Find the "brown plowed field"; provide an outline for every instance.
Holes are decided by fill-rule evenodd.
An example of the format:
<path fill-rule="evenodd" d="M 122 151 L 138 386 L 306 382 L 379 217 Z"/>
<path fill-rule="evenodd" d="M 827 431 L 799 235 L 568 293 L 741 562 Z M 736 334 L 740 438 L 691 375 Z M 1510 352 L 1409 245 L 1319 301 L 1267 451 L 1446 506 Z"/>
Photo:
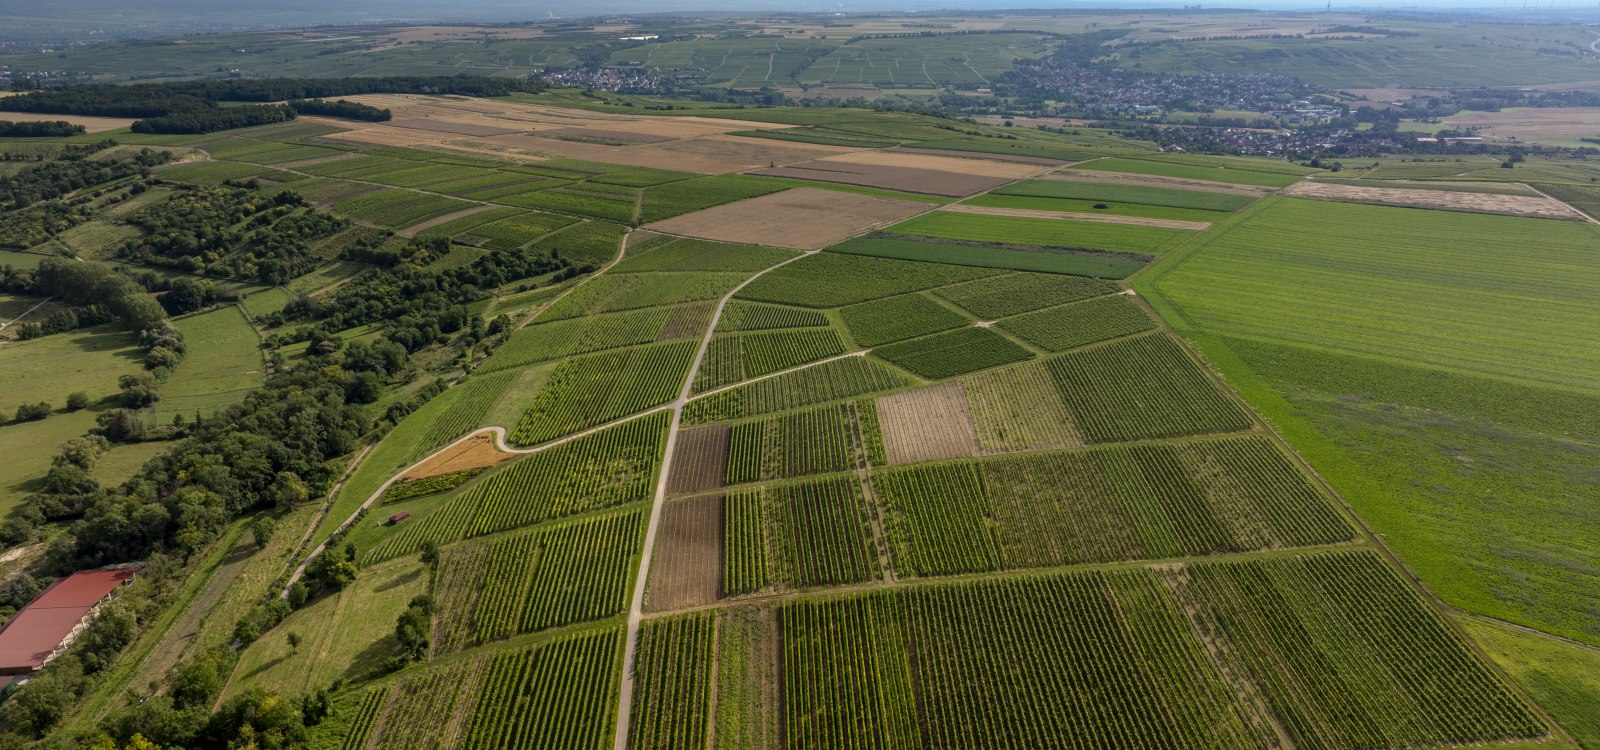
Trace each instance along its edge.
<path fill-rule="evenodd" d="M 1382 205 L 1575 220 L 1582 220 L 1583 216 L 1563 203 L 1543 196 L 1526 196 L 1486 193 L 1456 192 L 1440 190 L 1368 187 L 1303 181 L 1283 189 L 1282 194 L 1298 197 Z"/>
<path fill-rule="evenodd" d="M 888 459 L 891 465 L 979 455 L 979 447 L 965 392 L 960 382 L 951 382 L 927 388 L 881 397 L 876 403 Z"/>
<path fill-rule="evenodd" d="M 717 600 L 720 588 L 722 561 L 722 495 L 712 495 L 670 502 L 663 506 L 660 527 L 645 604 L 651 611 L 666 611 L 711 604 Z"/>
<path fill-rule="evenodd" d="M 516 458 L 516 454 L 501 452 L 496 448 L 493 435 L 486 432 L 474 436 L 433 457 L 409 471 L 401 477 L 401 481 L 411 481 L 428 477 L 472 469 L 492 466 L 509 459 Z"/>
<path fill-rule="evenodd" d="M 95 133 L 127 127 L 133 123 L 133 118 L 98 117 L 22 112 L 0 112 L 0 120 L 15 122 L 44 122 L 63 121 L 83 126 L 88 133 Z"/>
<path fill-rule="evenodd" d="M 726 242 L 763 245 L 808 250 L 819 249 L 869 230 L 894 223 L 929 210 L 926 204 L 872 197 L 816 188 L 797 188 L 707 209 L 651 224 L 648 228 L 665 233 Z"/>
<path fill-rule="evenodd" d="M 675 450 L 668 486 L 669 493 L 677 494 L 698 492 L 724 486 L 730 429 L 727 425 L 681 431 Z"/>

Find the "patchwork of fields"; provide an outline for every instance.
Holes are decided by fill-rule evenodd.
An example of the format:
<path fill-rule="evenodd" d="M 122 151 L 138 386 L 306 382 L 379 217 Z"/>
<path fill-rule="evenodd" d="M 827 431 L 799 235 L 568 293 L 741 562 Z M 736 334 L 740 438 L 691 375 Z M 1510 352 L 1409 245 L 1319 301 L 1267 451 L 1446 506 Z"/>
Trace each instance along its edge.
<path fill-rule="evenodd" d="M 725 116 L 654 117 L 494 100 L 376 95 L 355 98 L 397 108 L 391 123 L 273 126 L 196 139 L 212 159 L 160 170 L 171 188 L 253 178 L 352 221 L 318 242 L 316 270 L 177 323 L 199 346 L 168 378 L 158 415 L 220 409 L 262 378 L 261 338 L 286 331 L 275 312 L 371 277 L 374 259 L 414 235 L 439 242 L 437 254 L 404 264 L 477 272 L 491 253 L 575 261 L 568 273 L 470 277 L 483 292 L 461 314 L 499 337 L 440 367 L 449 388 L 406 408 L 370 407 L 396 421 L 295 534 L 348 546 L 360 572 L 347 589 L 288 614 L 278 635 L 245 645 L 224 691 L 333 689 L 334 715 L 311 731 L 313 748 L 836 748 L 1257 748 L 1568 747 L 1560 729 L 1461 631 L 1436 600 L 1586 640 L 1584 623 L 1559 619 L 1557 598 L 1592 606 L 1586 554 L 1511 539 L 1568 512 L 1583 533 L 1581 456 L 1595 433 L 1591 414 L 1553 417 L 1567 392 L 1595 401 L 1593 223 L 1274 196 L 1310 171 L 1285 162 L 1154 153 L 1100 155 L 1081 142 L 968 137 L 898 112 L 851 122 L 824 111 L 728 110 Z M 1473 550 L 1481 565 L 1459 587 L 1437 582 L 1461 560 L 1426 556 L 1433 538 L 1302 443 L 1305 414 L 1341 417 L 1327 435 L 1380 454 L 1411 429 L 1440 431 L 1426 481 L 1487 471 L 1507 456 L 1461 438 L 1483 419 L 1543 436 L 1557 497 L 1495 483 L 1525 504 Z M 661 42 L 622 50 L 646 65 L 702 66 L 731 86 L 772 68 L 798 80 L 904 81 L 914 39 L 823 45 L 752 38 Z M 0 386 L 28 401 L 55 395 L 41 372 L 107 396 L 116 372 L 139 368 L 126 335 L 93 330 L 0 346 Z M 424 659 L 389 670 L 394 618 L 422 593 L 432 597 Z M 986 78 L 995 60 L 951 60 L 966 42 L 943 38 L 926 76 Z M 1429 421 L 1430 384 L 1478 394 L 1472 408 Z M 1435 517 L 1508 511 L 1510 501 L 1479 498 L 1428 507 Z M 95 408 L 0 430 L 88 429 Z M 382 323 L 328 332 L 323 348 L 381 340 Z M 1357 362 L 1406 362 L 1438 372 L 1389 382 Z M 40 481 L 47 456 L 0 478 L 17 489 Z M 1498 592 L 1522 579 L 1534 589 L 1520 611 Z M 1542 393 L 1517 417 L 1498 394 Z M 1025 57 L 1038 37 L 1007 34 L 1010 53 Z M 29 299 L 5 297 L 0 312 L 20 315 Z M 1428 587 L 1389 559 L 1391 543 Z M 287 571 L 306 551 L 277 550 Z"/>

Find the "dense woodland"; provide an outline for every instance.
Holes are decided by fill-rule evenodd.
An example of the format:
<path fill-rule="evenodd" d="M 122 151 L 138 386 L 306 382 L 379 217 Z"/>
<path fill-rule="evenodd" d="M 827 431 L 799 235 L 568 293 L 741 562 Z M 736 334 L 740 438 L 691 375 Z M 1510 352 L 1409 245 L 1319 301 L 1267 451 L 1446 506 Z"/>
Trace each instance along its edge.
<path fill-rule="evenodd" d="M 301 114 L 318 115 L 374 122 L 383 122 L 392 119 L 392 113 L 388 110 L 346 100 L 329 101 L 322 99 L 297 99 L 288 101 L 288 106 Z"/>
<path fill-rule="evenodd" d="M 4 120 L 0 120 L 0 137 L 14 138 L 19 137 L 68 137 L 84 134 L 87 130 L 82 126 L 63 121 L 16 122 Z"/>
<path fill-rule="evenodd" d="M 143 236 L 127 241 L 118 253 L 123 257 L 143 262 L 180 267 L 195 273 L 254 280 L 279 285 L 312 269 L 321 259 L 311 250 L 311 244 L 346 227 L 349 220 L 311 209 L 297 193 L 285 190 L 269 195 L 242 188 L 223 186 L 185 190 L 161 204 L 132 214 L 126 221 L 146 231 Z"/>

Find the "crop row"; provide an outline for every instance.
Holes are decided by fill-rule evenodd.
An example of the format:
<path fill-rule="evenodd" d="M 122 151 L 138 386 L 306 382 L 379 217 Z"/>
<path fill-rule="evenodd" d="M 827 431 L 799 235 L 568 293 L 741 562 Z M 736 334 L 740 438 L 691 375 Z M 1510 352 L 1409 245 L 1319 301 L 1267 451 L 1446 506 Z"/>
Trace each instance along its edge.
<path fill-rule="evenodd" d="M 1325 497 L 1264 437 L 1244 436 L 1172 445 L 1143 445 L 1083 451 L 1040 453 L 878 470 L 874 474 L 876 493 L 886 512 L 885 524 L 900 572 L 919 575 L 955 574 L 1000 569 L 1177 557 L 1328 544 L 1351 540 L 1354 532 Z"/>
<path fill-rule="evenodd" d="M 389 487 L 380 498 L 380 504 L 388 504 L 425 496 L 442 493 L 460 486 L 484 470 L 480 467 L 426 477 L 419 479 L 397 482 Z"/>
<path fill-rule="evenodd" d="M 617 629 L 544 644 L 531 649 L 497 653 L 491 658 L 464 746 L 465 750 L 598 750 L 611 744 L 616 709 L 616 690 L 613 676 L 617 666 L 621 636 Z"/>
<path fill-rule="evenodd" d="M 1031 352 L 1009 339 L 986 328 L 970 327 L 889 345 L 873 349 L 873 354 L 927 379 L 941 379 L 1025 360 L 1033 356 Z"/>
<path fill-rule="evenodd" d="M 933 293 L 951 302 L 984 320 L 993 320 L 1039 309 L 1088 299 L 1117 292 L 1119 287 L 1106 281 L 1053 274 L 1033 273 L 1013 273 L 940 288 Z"/>
<path fill-rule="evenodd" d="M 839 253 L 823 252 L 806 257 L 765 274 L 748 285 L 738 295 L 738 299 L 817 308 L 838 307 L 996 275 L 1002 271 L 971 267 L 878 258 Z"/>
<path fill-rule="evenodd" d="M 1155 329 L 1155 321 L 1126 296 L 1116 295 L 1068 305 L 1046 309 L 1001 320 L 996 326 L 1047 351 L 1058 352 L 1100 341 Z"/>
<path fill-rule="evenodd" d="M 501 398 L 517 377 L 516 372 L 487 373 L 469 378 L 460 387 L 460 393 L 443 397 L 450 399 L 448 408 L 431 422 L 427 431 L 418 442 L 411 456 L 412 461 L 422 459 L 442 447 L 482 426 L 489 411 Z"/>
<path fill-rule="evenodd" d="M 991 194 L 1031 197 L 1102 201 L 1217 211 L 1235 211 L 1255 201 L 1254 196 L 1204 191 L 1084 182 L 1073 180 L 1034 179 L 999 188 Z"/>
<path fill-rule="evenodd" d="M 1192 230 L 1136 225 L 1072 220 L 946 212 L 931 212 L 890 227 L 888 232 L 946 239 L 1055 247 L 1084 248 L 1155 255 L 1193 235 Z"/>
<path fill-rule="evenodd" d="M 591 316 L 531 325 L 518 330 L 479 368 L 485 371 L 501 370 L 606 349 L 649 343 L 658 340 L 669 315 L 677 308 L 647 308 L 642 310 Z"/>
<path fill-rule="evenodd" d="M 513 216 L 476 224 L 453 235 L 454 241 L 493 250 L 511 250 L 519 248 L 550 233 L 571 225 L 573 220 L 558 215 L 534 213 L 525 211 Z"/>
<path fill-rule="evenodd" d="M 966 318 L 921 294 L 911 294 L 863 303 L 843 308 L 841 314 L 853 338 L 862 346 L 871 347 L 959 327 L 968 323 Z"/>
<path fill-rule="evenodd" d="M 1540 737 L 1546 733 L 1542 723 L 1456 634 L 1372 552 L 1353 552 L 1266 561 L 1253 565 L 1199 565 L 1171 575 L 1174 589 L 1203 610 L 1213 627 L 1301 747 L 1311 750 L 1351 747 L 1412 747 Z"/>
<path fill-rule="evenodd" d="M 402 227 L 430 218 L 470 207 L 472 204 L 448 198 L 405 190 L 379 190 L 339 202 L 331 208 L 334 212 L 365 220 L 386 227 Z"/>
<path fill-rule="evenodd" d="M 572 291 L 569 295 L 546 311 L 544 319 L 555 320 L 615 311 L 686 303 L 720 298 L 744 279 L 745 274 L 707 272 L 694 274 L 674 273 L 606 274 L 595 277 Z"/>
<path fill-rule="evenodd" d="M 704 750 L 709 722 L 708 711 L 713 664 L 712 651 L 715 639 L 716 615 L 703 612 L 678 617 L 649 621 L 642 629 L 637 659 L 635 691 L 628 747 L 640 750 Z"/>
<path fill-rule="evenodd" d="M 821 327 L 829 324 L 825 314 L 819 311 L 793 307 L 750 302 L 742 300 L 732 300 L 726 305 L 718 322 L 717 332 L 726 332 L 794 328 Z"/>
<path fill-rule="evenodd" d="M 585 184 L 581 187 L 559 187 L 530 191 L 495 199 L 499 203 L 594 218 L 622 223 L 633 221 L 637 189 L 619 187 L 601 190 L 605 186 Z"/>
<path fill-rule="evenodd" d="M 772 520 L 774 560 L 781 582 L 796 588 L 863 582 L 877 578 L 879 569 L 876 548 L 872 538 L 866 504 L 858 480 L 848 476 L 766 488 L 763 495 Z"/>
<path fill-rule="evenodd" d="M 696 390 L 707 390 L 791 368 L 809 362 L 841 354 L 845 351 L 845 345 L 831 328 L 818 328 L 718 335 L 712 340 L 695 383 Z"/>
<path fill-rule="evenodd" d="M 722 498 L 724 562 L 722 592 L 726 596 L 759 591 L 769 586 L 767 555 L 767 528 L 765 507 L 760 490 L 747 490 L 727 494 Z"/>
<path fill-rule="evenodd" d="M 542 451 L 503 466 L 426 517 L 405 528 L 365 553 L 364 564 L 416 553 L 426 539 L 442 544 L 470 537 L 527 526 L 549 520 L 645 500 L 651 496 L 664 445 L 669 415 L 661 412 L 627 422 Z"/>
<path fill-rule="evenodd" d="M 789 413 L 766 419 L 736 424 L 732 427 L 726 476 L 726 484 L 734 484 L 842 471 L 856 465 L 854 443 L 851 437 L 854 430 L 854 404 L 843 404 Z"/>
<path fill-rule="evenodd" d="M 697 341 L 679 341 L 597 354 L 566 360 L 556 367 L 510 436 L 510 442 L 522 445 L 535 444 L 667 403 L 678 394 L 697 348 Z"/>
<path fill-rule="evenodd" d="M 1066 354 L 1045 363 L 1074 414 L 1079 428 L 1091 442 L 1099 442 L 1246 430 L 1251 427 L 1251 420 L 1239 406 L 1213 383 L 1174 341 L 1162 334 L 1125 340 Z"/>
<path fill-rule="evenodd" d="M 690 401 L 683 412 L 685 424 L 697 424 L 736 419 L 854 397 L 878 391 L 890 390 L 909 384 L 910 380 L 903 375 L 866 357 L 845 357 L 721 391 Z"/>
<path fill-rule="evenodd" d="M 349 717 L 346 725 L 348 729 L 343 742 L 340 746 L 340 750 L 362 750 L 366 745 L 379 715 L 387 700 L 388 690 L 379 688 L 369 690 L 361 696 L 355 707 L 354 715 Z"/>
<path fill-rule="evenodd" d="M 633 253 L 631 244 L 629 256 L 611 270 L 617 273 L 656 271 L 684 272 L 699 271 L 755 272 L 794 256 L 796 252 L 784 249 L 679 238 L 650 248 L 637 254 Z"/>
<path fill-rule="evenodd" d="M 449 747 L 459 743 L 464 721 L 470 714 L 473 697 L 483 676 L 483 659 L 473 659 L 430 670 L 401 680 L 390 691 L 389 704 L 373 747 L 377 750 L 409 750 L 420 747 Z"/>

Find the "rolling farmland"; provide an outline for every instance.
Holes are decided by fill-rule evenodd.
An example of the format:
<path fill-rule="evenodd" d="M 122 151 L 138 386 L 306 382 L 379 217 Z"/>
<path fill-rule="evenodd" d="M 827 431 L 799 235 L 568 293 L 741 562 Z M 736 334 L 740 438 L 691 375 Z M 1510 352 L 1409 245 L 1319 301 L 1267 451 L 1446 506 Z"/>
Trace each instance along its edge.
<path fill-rule="evenodd" d="M 231 481 L 255 493 L 226 517 L 227 548 L 172 550 L 171 595 L 218 618 L 159 623 L 200 646 L 139 639 L 138 664 L 113 661 L 83 691 L 123 727 L 174 705 L 121 675 L 183 674 L 210 645 L 241 641 L 212 703 L 267 690 L 325 691 L 336 712 L 310 731 L 311 748 L 786 748 L 1318 749 L 1498 746 L 1574 750 L 1544 696 L 1568 696 L 1515 667 L 1508 637 L 1486 656 L 1467 636 L 1508 622 L 1592 643 L 1587 447 L 1595 438 L 1589 308 L 1595 228 L 1588 223 L 1268 197 L 1311 171 L 1288 161 L 1167 153 L 1086 125 L 1087 134 L 838 107 L 710 106 L 693 110 L 601 89 L 490 97 L 352 94 L 397 112 L 384 123 L 327 118 L 169 142 L 213 159 L 158 171 L 175 182 L 278 181 L 359 227 L 317 240 L 310 271 L 177 320 L 190 345 L 153 406 L 124 407 L 116 376 L 149 369 L 132 336 L 106 325 L 0 346 L 12 408 L 43 399 L 49 413 L 0 425 L 20 443 L 59 444 L 126 407 L 156 446 L 266 383 L 289 393 L 314 372 L 329 382 L 280 422 L 326 420 L 314 460 L 285 460 L 287 442 L 262 442 L 260 466 L 152 462 L 141 482 L 80 493 L 128 500 L 115 511 L 50 505 L 60 538 L 143 524 L 201 529 Z M 929 33 L 821 27 L 637 40 L 585 53 L 651 70 L 696 70 L 710 86 L 989 83 L 1016 59 L 1046 55 L 1063 37 L 998 27 Z M 705 209 L 783 235 L 798 195 L 826 207 L 893 200 L 899 213 L 830 239 L 713 241 L 693 226 Z M 962 206 L 802 176 L 807 170 L 888 179 L 922 171 L 990 186 Z M 27 444 L 9 490 L 34 494 L 75 477 Z M 67 239 L 109 246 L 121 223 L 99 216 Z M 136 514 L 158 479 L 184 493 Z M 340 296 L 377 279 L 395 280 L 379 300 Z M 89 392 L 90 405 L 62 410 L 64 387 Z M 106 476 L 136 476 L 121 445 Z M 1101 212 L 1105 222 L 1037 215 Z M 1535 462 L 1523 484 L 1504 465 Z M 31 299 L 7 292 L 7 315 Z M 150 281 L 161 305 L 179 295 Z"/>

